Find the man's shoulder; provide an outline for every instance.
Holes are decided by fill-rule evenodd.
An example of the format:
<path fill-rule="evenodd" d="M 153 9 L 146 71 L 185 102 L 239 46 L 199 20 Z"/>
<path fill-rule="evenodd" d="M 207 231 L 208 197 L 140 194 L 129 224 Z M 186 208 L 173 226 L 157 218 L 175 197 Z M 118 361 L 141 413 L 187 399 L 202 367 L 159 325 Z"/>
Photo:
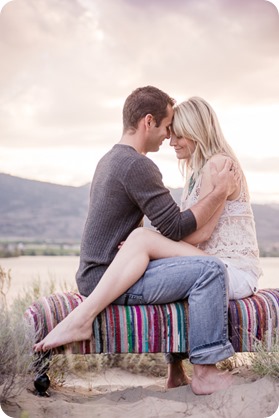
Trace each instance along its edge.
<path fill-rule="evenodd" d="M 111 158 L 112 159 L 122 159 L 120 160 L 127 159 L 136 160 L 141 157 L 141 154 L 140 154 L 132 147 L 128 145 L 122 144 L 115 144 L 103 157 L 103 159 Z"/>
<path fill-rule="evenodd" d="M 158 168 L 154 162 L 150 158 L 143 154 L 138 153 L 132 146 L 121 144 L 115 144 L 113 147 L 104 157 L 110 159 L 112 163 L 119 164 L 119 163 L 123 164 L 126 168 L 131 167 L 135 168 L 138 167 L 146 167 L 147 170 L 149 167 Z"/>

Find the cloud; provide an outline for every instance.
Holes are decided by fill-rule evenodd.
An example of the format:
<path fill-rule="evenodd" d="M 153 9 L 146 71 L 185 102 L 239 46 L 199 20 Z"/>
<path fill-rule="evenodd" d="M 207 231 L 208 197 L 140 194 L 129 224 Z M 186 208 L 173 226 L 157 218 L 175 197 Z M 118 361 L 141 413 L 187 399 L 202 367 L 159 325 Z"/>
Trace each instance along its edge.
<path fill-rule="evenodd" d="M 0 52 L 1 58 L 0 79 L 0 121 L 2 129 L 1 145 L 9 146 L 88 145 L 97 142 L 115 142 L 121 134 L 121 110 L 125 97 L 138 85 L 154 84 L 176 97 L 183 98 L 193 94 L 203 96 L 222 105 L 253 104 L 259 102 L 263 105 L 278 102 L 279 88 L 277 77 L 279 70 L 279 18 L 274 6 L 263 0 L 199 0 L 151 1 L 105 0 L 14 0 L 0 17 Z"/>

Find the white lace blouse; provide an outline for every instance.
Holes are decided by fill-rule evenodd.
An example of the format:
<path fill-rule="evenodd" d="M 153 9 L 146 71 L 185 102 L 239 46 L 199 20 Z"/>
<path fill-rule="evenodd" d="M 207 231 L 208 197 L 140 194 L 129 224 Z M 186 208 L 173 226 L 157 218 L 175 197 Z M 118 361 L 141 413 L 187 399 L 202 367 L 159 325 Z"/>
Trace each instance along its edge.
<path fill-rule="evenodd" d="M 258 279 L 262 274 L 262 270 L 260 266 L 259 252 L 256 235 L 255 223 L 250 201 L 246 180 L 243 175 L 241 183 L 241 190 L 237 199 L 231 201 L 227 200 L 224 209 L 212 234 L 210 239 L 198 245 L 198 247 L 210 255 L 214 255 L 221 259 L 225 263 L 245 271 L 253 272 Z M 197 202 L 199 198 L 202 175 L 199 175 L 190 194 L 184 193 L 182 197 L 181 209 L 184 210 L 192 206 Z"/>

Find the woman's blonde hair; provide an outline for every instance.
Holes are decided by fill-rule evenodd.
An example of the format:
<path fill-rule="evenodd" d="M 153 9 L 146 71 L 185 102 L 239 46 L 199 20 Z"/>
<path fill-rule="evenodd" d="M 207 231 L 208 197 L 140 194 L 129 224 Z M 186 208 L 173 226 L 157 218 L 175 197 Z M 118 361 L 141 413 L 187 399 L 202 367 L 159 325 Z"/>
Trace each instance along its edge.
<path fill-rule="evenodd" d="M 187 100 L 179 104 L 174 107 L 174 116 L 172 125 L 172 129 L 177 137 L 183 137 L 194 141 L 196 146 L 191 158 L 187 163 L 187 168 L 190 168 L 194 174 L 194 178 L 196 179 L 201 169 L 210 158 L 217 154 L 224 154 L 237 162 L 238 161 L 232 149 L 225 139 L 223 134 L 217 117 L 212 107 L 203 99 L 199 97 L 192 97 Z M 186 161 L 184 161 L 184 168 L 185 170 Z"/>

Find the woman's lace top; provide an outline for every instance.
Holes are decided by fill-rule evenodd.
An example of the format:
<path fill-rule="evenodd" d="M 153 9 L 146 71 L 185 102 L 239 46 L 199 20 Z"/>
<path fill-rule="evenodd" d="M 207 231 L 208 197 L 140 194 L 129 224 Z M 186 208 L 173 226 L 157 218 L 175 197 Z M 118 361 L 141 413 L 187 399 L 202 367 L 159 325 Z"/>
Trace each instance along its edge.
<path fill-rule="evenodd" d="M 210 255 L 216 256 L 220 258 L 225 262 L 246 271 L 252 271 L 258 277 L 262 274 L 262 270 L 260 266 L 259 255 L 254 218 L 250 202 L 246 180 L 243 175 L 241 183 L 241 190 L 238 198 L 232 201 L 227 200 L 222 214 L 219 219 L 217 224 L 209 240 L 198 245 L 198 247 Z M 199 175 L 190 194 L 184 193 L 181 204 L 181 209 L 184 210 L 192 206 L 197 202 L 199 198 L 202 175 Z"/>

